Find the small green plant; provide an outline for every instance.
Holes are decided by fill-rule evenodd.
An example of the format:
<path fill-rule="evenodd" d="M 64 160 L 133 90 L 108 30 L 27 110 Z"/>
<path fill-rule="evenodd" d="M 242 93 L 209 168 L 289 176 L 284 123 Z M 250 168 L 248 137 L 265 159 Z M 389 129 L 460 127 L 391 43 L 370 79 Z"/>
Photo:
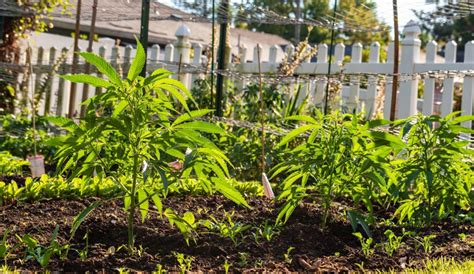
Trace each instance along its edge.
<path fill-rule="evenodd" d="M 11 246 L 8 243 L 8 235 L 10 231 L 7 228 L 4 232 L 2 240 L 0 242 L 0 261 L 2 258 L 5 262 L 6 265 L 7 258 L 9 254 Z"/>
<path fill-rule="evenodd" d="M 163 267 L 163 265 L 159 264 L 157 264 L 155 271 L 151 272 L 154 274 L 157 273 L 155 274 L 159 274 L 166 273 L 166 271 Z"/>
<path fill-rule="evenodd" d="M 405 234 L 401 236 L 396 236 L 396 234 L 391 230 L 386 230 L 383 234 L 387 237 L 387 241 L 382 244 L 383 247 L 386 253 L 391 257 L 393 256 L 394 252 L 398 250 L 402 245 L 403 243 L 403 239 Z"/>
<path fill-rule="evenodd" d="M 195 217 L 193 213 L 189 212 L 184 213 L 182 217 L 181 217 L 176 214 L 169 208 L 165 210 L 164 215 L 167 217 L 170 224 L 172 226 L 176 225 L 179 230 L 184 237 L 185 241 L 189 246 L 189 240 L 192 239 L 195 243 L 198 236 L 197 229 L 200 223 L 195 221 Z"/>
<path fill-rule="evenodd" d="M 244 267 L 248 265 L 249 253 L 245 252 L 238 252 L 238 257 L 237 266 L 240 267 Z"/>
<path fill-rule="evenodd" d="M 227 274 L 229 273 L 230 265 L 227 259 L 225 259 L 223 266 L 226 274 Z"/>
<path fill-rule="evenodd" d="M 190 271 L 192 268 L 192 263 L 194 259 L 192 256 L 186 255 L 182 253 L 177 252 L 173 252 L 173 256 L 174 255 L 176 259 L 182 274 L 186 273 L 186 271 Z"/>
<path fill-rule="evenodd" d="M 255 232 L 252 233 L 256 242 L 257 243 L 258 243 L 260 238 L 262 238 L 266 240 L 266 241 L 270 241 L 276 236 L 280 233 L 280 226 L 278 225 L 273 225 L 268 222 L 268 220 L 266 220 L 262 226 L 256 227 Z"/>
<path fill-rule="evenodd" d="M 415 238 L 416 242 L 417 242 L 417 246 L 421 246 L 423 249 L 425 254 L 427 254 L 431 253 L 433 246 L 433 242 L 432 242 L 436 237 L 436 235 L 427 235 L 420 239 L 421 238 Z"/>
<path fill-rule="evenodd" d="M 89 233 L 88 228 L 83 238 L 85 241 L 85 245 L 83 249 L 78 250 L 78 254 L 81 261 L 85 261 L 86 260 L 88 256 L 89 246 Z"/>
<path fill-rule="evenodd" d="M 361 243 L 362 251 L 365 257 L 367 258 L 373 255 L 375 251 L 375 249 L 376 248 L 372 247 L 373 242 L 373 238 L 371 237 L 370 237 L 366 239 L 363 236 L 360 232 L 356 232 L 352 234 L 357 237 Z"/>
<path fill-rule="evenodd" d="M 233 217 L 235 213 L 233 210 L 231 213 L 224 211 L 225 216 L 225 220 L 221 221 L 217 220 L 214 216 L 210 216 L 210 220 L 205 221 L 204 226 L 208 228 L 211 232 L 218 233 L 220 236 L 231 239 L 235 246 L 238 246 L 241 242 L 242 237 L 243 239 L 243 233 L 251 228 L 251 225 L 246 225 L 240 222 L 234 222 Z"/>
<path fill-rule="evenodd" d="M 52 256 L 56 254 L 60 259 L 66 259 L 69 249 L 69 245 L 60 245 L 57 241 L 57 237 L 59 230 L 59 225 L 57 225 L 53 233 L 49 246 L 43 246 L 38 243 L 38 241 L 28 234 L 26 234 L 21 237 L 17 236 L 20 243 L 26 246 L 25 252 L 26 256 L 26 260 L 34 259 L 39 263 L 41 267 L 45 268 L 49 263 Z"/>
<path fill-rule="evenodd" d="M 296 249 L 294 248 L 296 247 L 290 246 L 287 250 L 285 254 L 284 255 L 284 259 L 287 264 L 291 264 L 293 260 L 291 256 L 291 252 Z"/>

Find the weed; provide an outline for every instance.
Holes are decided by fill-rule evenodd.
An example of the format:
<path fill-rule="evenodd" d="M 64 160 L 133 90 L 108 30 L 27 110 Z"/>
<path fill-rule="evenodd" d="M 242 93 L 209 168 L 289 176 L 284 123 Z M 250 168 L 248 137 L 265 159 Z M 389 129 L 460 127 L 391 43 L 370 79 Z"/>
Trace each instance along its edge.
<path fill-rule="evenodd" d="M 362 251 L 365 257 L 367 258 L 374 254 L 375 250 L 376 249 L 372 247 L 373 239 L 374 238 L 370 237 L 366 239 L 363 236 L 360 232 L 356 232 L 352 234 L 357 237 L 361 243 Z"/>
<path fill-rule="evenodd" d="M 233 210 L 231 213 L 224 211 L 225 217 L 224 221 L 217 220 L 214 216 L 210 216 L 210 220 L 204 221 L 204 226 L 215 233 L 217 233 L 223 237 L 231 239 L 235 246 L 239 246 L 243 237 L 243 233 L 251 228 L 251 225 L 246 225 L 240 222 L 236 222 L 232 219 L 235 213 Z"/>
<path fill-rule="evenodd" d="M 285 254 L 284 255 L 284 260 L 287 264 L 291 264 L 293 260 L 290 253 L 294 250 L 295 250 L 295 247 L 291 246 L 289 246 Z"/>
<path fill-rule="evenodd" d="M 391 257 L 393 256 L 394 252 L 398 250 L 401 246 L 403 243 L 402 241 L 404 237 L 404 235 L 400 236 L 396 236 L 394 232 L 391 230 L 386 230 L 383 234 L 387 237 L 387 241 L 382 244 L 383 247 L 386 253 Z"/>
<path fill-rule="evenodd" d="M 183 274 L 187 271 L 190 271 L 192 268 L 192 263 L 194 259 L 192 256 L 189 256 L 182 253 L 177 252 L 173 252 L 173 254 L 175 257 L 178 263 L 182 274 Z"/>
<path fill-rule="evenodd" d="M 226 274 L 227 274 L 229 273 L 230 265 L 227 259 L 225 259 L 223 266 Z"/>

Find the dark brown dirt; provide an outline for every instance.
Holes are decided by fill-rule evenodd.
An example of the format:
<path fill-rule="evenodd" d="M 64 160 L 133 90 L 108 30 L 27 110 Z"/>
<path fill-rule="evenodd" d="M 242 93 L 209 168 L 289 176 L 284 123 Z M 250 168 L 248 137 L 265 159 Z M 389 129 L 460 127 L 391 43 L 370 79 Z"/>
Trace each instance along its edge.
<path fill-rule="evenodd" d="M 288 222 L 271 241 L 261 239 L 257 243 L 252 235 L 255 229 L 248 230 L 239 239 L 236 246 L 230 239 L 209 233 L 204 227 L 199 229 L 199 238 L 187 245 L 178 229 L 171 227 L 166 219 L 153 211 L 142 225 L 137 213 L 136 243 L 142 250 L 141 255 L 129 256 L 125 250 L 118 248 L 127 242 L 126 215 L 121 201 L 108 201 L 91 214 L 82 225 L 70 242 L 71 246 L 67 259 L 61 260 L 55 256 L 47 267 L 51 271 L 112 271 L 120 267 L 136 270 L 147 271 L 155 270 L 160 263 L 168 271 L 180 271 L 174 252 L 182 253 L 193 258 L 192 269 L 196 271 L 223 271 L 226 259 L 230 265 L 230 269 L 237 272 L 248 271 L 343 271 L 358 270 L 357 263 L 367 269 L 391 269 L 400 270 L 404 267 L 422 267 L 422 259 L 446 256 L 460 260 L 473 259 L 473 247 L 468 243 L 474 240 L 474 229 L 471 225 L 453 224 L 446 223 L 418 230 L 419 236 L 432 234 L 436 235 L 432 252 L 426 255 L 422 248 L 415 249 L 415 240 L 409 237 L 405 237 L 405 244 L 390 257 L 379 246 L 370 258 L 365 258 L 361 250 L 359 241 L 353 236 L 351 226 L 342 218 L 343 206 L 339 204 L 333 208 L 334 220 L 325 231 L 320 229 L 321 209 L 316 205 L 307 203 L 297 208 Z M 73 218 L 95 199 L 69 201 L 63 200 L 44 201 L 32 204 L 13 205 L 1 207 L 0 220 L 0 237 L 6 229 L 11 230 L 9 240 L 12 246 L 18 242 L 14 235 L 22 236 L 28 233 L 44 245 L 48 245 L 53 231 L 56 225 L 60 225 L 59 242 L 64 244 L 68 241 L 70 228 Z M 267 220 L 272 223 L 278 214 L 278 207 L 269 201 L 261 199 L 250 199 L 251 209 L 240 208 L 221 196 L 172 196 L 164 200 L 164 206 L 172 208 L 181 214 L 187 211 L 193 212 L 197 220 L 206 219 L 211 215 L 220 221 L 225 218 L 224 212 L 234 212 L 233 221 L 256 226 L 261 225 Z M 27 270 L 42 270 L 34 260 L 25 260 L 24 247 L 13 247 L 8 262 L 9 266 Z M 84 250 L 86 242 L 83 238 L 87 230 L 89 238 L 88 249 L 88 257 L 82 261 L 75 250 Z M 383 241 L 383 232 L 387 228 L 378 228 L 375 234 L 375 242 L 379 243 Z M 462 241 L 459 236 L 462 232 L 468 237 Z M 393 229 L 398 236 L 401 229 Z M 289 255 L 285 256 L 289 248 L 293 248 Z"/>

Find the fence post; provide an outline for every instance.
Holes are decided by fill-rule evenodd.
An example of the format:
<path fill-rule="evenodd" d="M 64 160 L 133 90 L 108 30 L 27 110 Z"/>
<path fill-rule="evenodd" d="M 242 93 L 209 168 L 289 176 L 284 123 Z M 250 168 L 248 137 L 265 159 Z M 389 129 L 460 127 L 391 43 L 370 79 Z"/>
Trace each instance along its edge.
<path fill-rule="evenodd" d="M 421 41 L 418 37 L 421 32 L 421 30 L 416 21 L 410 20 L 405 27 L 403 31 L 405 37 L 401 42 L 402 47 L 401 51 L 400 66 L 400 73 L 410 75 L 414 73 L 414 64 L 419 62 L 419 57 Z M 397 105 L 397 118 L 406 118 L 417 113 L 417 98 L 418 80 L 399 79 L 401 80 L 399 89 L 399 93 Z"/>
<path fill-rule="evenodd" d="M 454 89 L 454 77 L 449 77 L 444 80 L 443 83 L 442 101 L 441 110 L 441 116 L 444 117 L 451 113 L 453 111 Z M 451 64 L 456 63 L 456 59 L 457 45 L 455 41 L 451 41 L 446 44 L 445 50 L 445 64 Z"/>
<path fill-rule="evenodd" d="M 461 107 L 462 115 L 473 115 L 474 93 L 474 77 L 470 76 L 464 78 L 464 81 L 462 97 L 462 103 Z M 474 41 L 469 41 L 465 46 L 465 52 L 464 63 L 474 64 Z M 470 129 L 472 125 L 472 121 L 468 120 L 461 123 L 461 125 Z"/>
<path fill-rule="evenodd" d="M 435 86 L 436 79 L 432 78 L 424 79 L 423 106 L 422 113 L 426 116 L 432 115 L 434 111 Z M 426 50 L 426 58 L 425 63 L 430 64 L 434 64 L 436 59 L 437 45 L 436 41 L 432 41 L 427 44 Z"/>

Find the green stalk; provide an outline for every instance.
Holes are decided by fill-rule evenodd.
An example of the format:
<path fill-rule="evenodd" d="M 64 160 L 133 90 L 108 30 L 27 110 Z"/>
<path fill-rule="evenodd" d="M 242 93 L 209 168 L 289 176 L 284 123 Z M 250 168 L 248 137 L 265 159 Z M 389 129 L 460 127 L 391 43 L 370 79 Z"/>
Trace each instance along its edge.
<path fill-rule="evenodd" d="M 134 244 L 134 229 L 133 225 L 134 221 L 134 216 L 136 204 L 135 198 L 136 194 L 137 175 L 138 155 L 135 151 L 133 161 L 133 177 L 131 193 L 130 192 L 131 198 L 130 209 L 128 219 L 128 244 L 129 252 L 133 250 Z"/>

